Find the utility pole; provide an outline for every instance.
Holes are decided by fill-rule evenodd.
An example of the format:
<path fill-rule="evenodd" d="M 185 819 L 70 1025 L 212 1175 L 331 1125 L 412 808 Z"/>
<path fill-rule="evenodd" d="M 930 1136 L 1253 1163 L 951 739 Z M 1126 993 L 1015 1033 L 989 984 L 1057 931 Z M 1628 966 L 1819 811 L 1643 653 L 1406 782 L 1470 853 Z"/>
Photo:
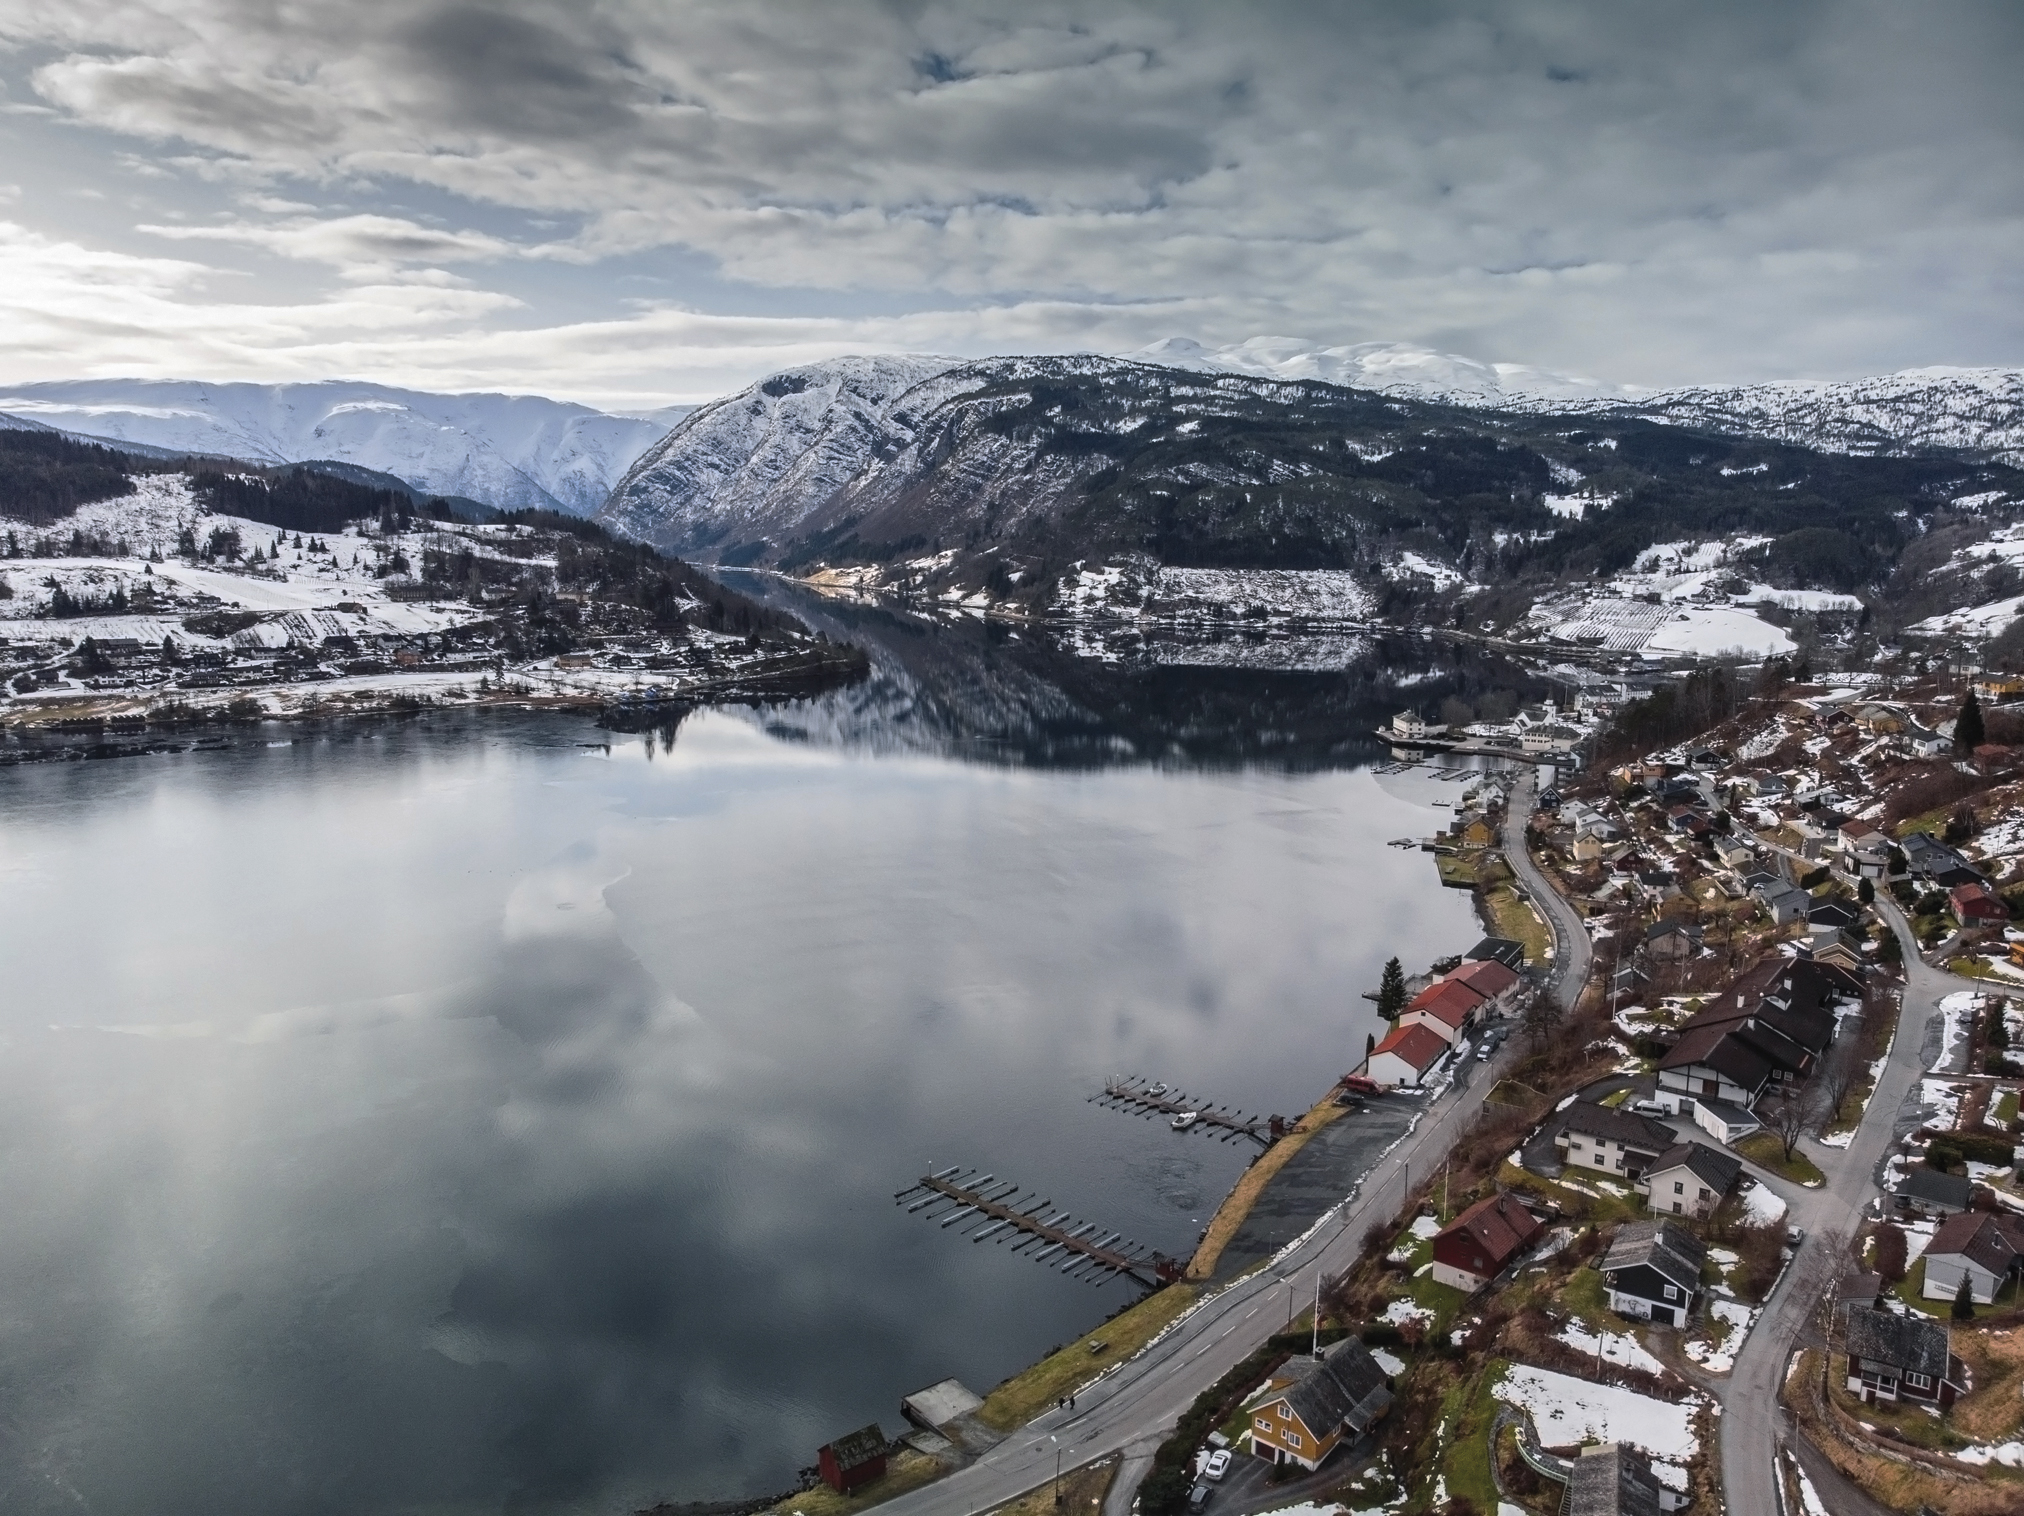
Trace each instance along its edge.
<path fill-rule="evenodd" d="M 1317 1265 L 1317 1273 L 1312 1327 L 1311 1356 L 1318 1359 L 1319 1355 L 1318 1345 L 1319 1315 L 1321 1288 L 1321 1272 Z"/>

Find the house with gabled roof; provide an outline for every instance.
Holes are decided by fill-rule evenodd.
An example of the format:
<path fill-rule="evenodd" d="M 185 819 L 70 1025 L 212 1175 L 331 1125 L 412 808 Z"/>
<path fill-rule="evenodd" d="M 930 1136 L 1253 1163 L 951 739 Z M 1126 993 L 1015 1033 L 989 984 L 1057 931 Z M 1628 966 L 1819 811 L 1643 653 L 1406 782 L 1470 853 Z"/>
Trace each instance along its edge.
<path fill-rule="evenodd" d="M 1911 1401 L 1946 1408 L 1968 1387 L 1966 1367 L 1951 1353 L 1949 1328 L 1929 1318 L 1852 1304 L 1845 1308 L 1844 1349 L 1847 1360 L 1845 1388 L 1869 1404 Z"/>
<path fill-rule="evenodd" d="M 880 1426 L 873 1424 L 834 1440 L 818 1450 L 818 1470 L 823 1480 L 839 1493 L 846 1494 L 885 1475 L 887 1441 Z"/>
<path fill-rule="evenodd" d="M 1365 1075 L 1378 1084 L 1393 1087 L 1420 1085 L 1427 1075 L 1450 1051 L 1450 1044 L 1427 1025 L 1415 1022 L 1396 1026 L 1375 1047 L 1366 1062 Z"/>
<path fill-rule="evenodd" d="M 1564 1149 L 1568 1165 L 1593 1169 L 1617 1178 L 1635 1182 L 1651 1162 L 1675 1146 L 1678 1140 L 1671 1128 L 1655 1120 L 1596 1103 L 1578 1102 L 1562 1114 L 1554 1145 Z"/>
<path fill-rule="evenodd" d="M 1947 1173 L 1919 1164 L 1905 1170 L 1893 1188 L 1892 1193 L 1895 1210 L 1904 1215 L 1948 1217 L 1969 1210 L 1973 1186 L 1968 1178 Z"/>
<path fill-rule="evenodd" d="M 1484 1287 L 1535 1241 L 1545 1227 L 1513 1194 L 1499 1193 L 1472 1204 L 1434 1237 L 1432 1276 L 1437 1282 L 1471 1293 Z"/>
<path fill-rule="evenodd" d="M 1505 964 L 1495 960 L 1478 960 L 1464 963 L 1444 977 L 1450 981 L 1462 984 L 1486 999 L 1487 1003 L 1479 1012 L 1480 1016 L 1511 1013 L 1523 982 L 1520 974 Z"/>
<path fill-rule="evenodd" d="M 1377 1424 L 1392 1407 L 1392 1393 L 1388 1376 L 1359 1339 L 1350 1336 L 1330 1346 L 1318 1357 L 1292 1358 L 1249 1403 L 1251 1451 L 1276 1464 L 1294 1463 L 1314 1472 L 1346 1439 L 1353 1442 Z"/>
<path fill-rule="evenodd" d="M 2024 1218 L 2003 1214 L 1968 1211 L 1950 1217 L 1941 1223 L 1922 1255 L 1925 1272 L 1922 1294 L 1928 1300 L 1950 1300 L 1956 1298 L 1962 1278 L 1968 1278 L 1972 1300 L 1978 1304 L 1991 1304 L 1999 1291 L 2024 1272 Z"/>
<path fill-rule="evenodd" d="M 1699 1291 L 1707 1249 L 1698 1237 L 1672 1221 L 1661 1219 L 1622 1223 L 1600 1265 L 1612 1310 L 1623 1316 L 1669 1326 L 1683 1326 L 1689 1318 Z"/>
<path fill-rule="evenodd" d="M 1413 998 L 1401 1012 L 1398 1019 L 1399 1026 L 1423 1025 L 1450 1045 L 1460 1042 L 1474 1029 L 1488 998 L 1471 986 L 1451 976 L 1435 981 Z"/>
<path fill-rule="evenodd" d="M 1736 1183 L 1743 1169 L 1740 1159 L 1695 1141 L 1681 1142 L 1652 1160 L 1635 1186 L 1646 1195 L 1648 1207 L 1653 1212 L 1704 1218 L 1711 1214 Z"/>

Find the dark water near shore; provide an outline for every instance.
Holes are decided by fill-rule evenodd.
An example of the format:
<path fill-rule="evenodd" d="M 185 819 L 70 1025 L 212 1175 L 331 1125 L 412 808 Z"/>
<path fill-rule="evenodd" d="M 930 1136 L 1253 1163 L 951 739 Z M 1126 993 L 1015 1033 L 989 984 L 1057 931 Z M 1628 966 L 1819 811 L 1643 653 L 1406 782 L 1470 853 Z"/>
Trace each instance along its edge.
<path fill-rule="evenodd" d="M 1399 678 L 1432 695 L 1495 677 L 1423 649 L 1351 648 L 1307 673 L 1141 657 L 1112 663 L 915 626 L 886 635 L 872 683 L 793 708 L 694 715 L 667 736 L 613 737 L 573 718 L 266 732 L 227 751 L 0 769 L 0 1510 L 122 1513 L 608 1510 L 782 1488 L 827 1438 L 876 1418 L 896 1430 L 900 1395 L 952 1373 L 979 1391 L 1130 1299 L 1125 1285 L 1096 1289 L 905 1216 L 890 1196 L 932 1165 L 978 1163 L 1139 1241 L 1183 1255 L 1249 1154 L 1088 1105 L 1106 1074 L 1144 1072 L 1249 1110 L 1296 1112 L 1362 1053 L 1379 966 L 1394 951 L 1414 967 L 1474 940 L 1468 896 L 1439 889 L 1430 859 L 1381 844 L 1430 830 L 1460 785 L 1374 773 L 1369 727 L 1394 707 Z"/>

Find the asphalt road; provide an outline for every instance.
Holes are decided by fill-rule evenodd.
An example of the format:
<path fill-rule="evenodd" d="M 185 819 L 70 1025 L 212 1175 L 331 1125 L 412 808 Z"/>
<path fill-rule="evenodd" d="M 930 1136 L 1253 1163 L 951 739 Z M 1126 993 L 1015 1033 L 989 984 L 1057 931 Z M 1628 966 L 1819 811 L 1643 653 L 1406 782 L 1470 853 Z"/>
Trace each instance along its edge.
<path fill-rule="evenodd" d="M 1544 988 L 1569 1010 L 1588 981 L 1592 965 L 1592 942 L 1577 912 L 1544 875 L 1530 855 L 1524 830 L 1536 802 L 1537 784 L 1536 770 L 1528 766 L 1512 789 L 1504 827 L 1504 852 L 1518 879 L 1548 923 L 1555 941 L 1555 962 Z"/>
<path fill-rule="evenodd" d="M 1288 1284 L 1296 1298 L 1310 1298 L 1321 1276 L 1342 1272 L 1357 1259 L 1366 1229 L 1396 1217 L 1415 1173 L 1427 1175 L 1476 1116 L 1504 1065 L 1516 1055 L 1514 1038 L 1488 1066 L 1476 1068 L 1467 1085 L 1437 1097 L 1417 1127 L 1368 1177 L 1355 1197 L 1287 1257 L 1214 1295 L 1159 1342 L 1077 1395 L 1075 1411 L 1049 1411 L 950 1477 L 881 1505 L 882 1516 L 976 1516 L 1051 1481 L 1056 1474 L 1119 1452 L 1125 1459 L 1106 1502 L 1106 1516 L 1123 1516 L 1157 1446 L 1195 1397 L 1284 1326 Z M 1515 870 L 1548 915 L 1557 939 L 1555 972 L 1547 984 L 1564 999 L 1586 979 L 1589 942 L 1572 910 L 1532 866 L 1524 847 L 1524 821 L 1533 803 L 1535 784 L 1529 776 L 1511 798 L 1505 841 Z"/>
<path fill-rule="evenodd" d="M 1860 1223 L 1864 1207 L 1878 1192 L 1877 1177 L 1892 1142 L 1897 1112 L 1924 1071 L 1921 1054 L 1926 1026 L 1944 995 L 1979 986 L 1924 963 L 1902 915 L 1883 894 L 1877 907 L 1901 940 L 1907 977 L 1896 1037 L 1862 1121 L 1846 1150 L 1806 1142 L 1803 1149 L 1823 1172 L 1826 1185 L 1815 1190 L 1779 1185 L 1790 1204 L 1788 1224 L 1803 1227 L 1808 1234 L 1736 1358 L 1733 1372 L 1719 1393 L 1724 1406 L 1720 1438 L 1725 1503 L 1730 1513 L 1771 1513 L 1781 1509 L 1774 1491 L 1776 1449 L 1789 1433 L 1789 1418 L 1781 1411 L 1771 1414 L 1792 1347 L 1825 1287 L 1841 1273 L 1844 1264 L 1829 1255 L 1830 1233 L 1843 1247 Z"/>

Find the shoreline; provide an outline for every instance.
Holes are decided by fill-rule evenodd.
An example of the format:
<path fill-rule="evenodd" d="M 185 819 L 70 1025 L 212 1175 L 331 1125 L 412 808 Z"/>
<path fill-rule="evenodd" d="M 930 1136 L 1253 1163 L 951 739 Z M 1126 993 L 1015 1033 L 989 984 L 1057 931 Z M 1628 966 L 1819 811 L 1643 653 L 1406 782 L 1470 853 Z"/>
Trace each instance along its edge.
<path fill-rule="evenodd" d="M 269 683 L 206 689 L 62 690 L 0 702 L 0 766 L 77 757 L 135 756 L 178 749 L 177 740 L 274 723 L 304 723 L 372 717 L 409 717 L 426 712 L 578 711 L 599 713 L 601 726 L 620 732 L 653 729 L 696 708 L 808 698 L 855 682 L 866 673 L 861 653 L 839 646 L 834 653 L 758 659 L 710 677 L 642 686 L 638 681 L 586 678 L 601 671 L 546 667 L 416 672 L 297 683 Z"/>

